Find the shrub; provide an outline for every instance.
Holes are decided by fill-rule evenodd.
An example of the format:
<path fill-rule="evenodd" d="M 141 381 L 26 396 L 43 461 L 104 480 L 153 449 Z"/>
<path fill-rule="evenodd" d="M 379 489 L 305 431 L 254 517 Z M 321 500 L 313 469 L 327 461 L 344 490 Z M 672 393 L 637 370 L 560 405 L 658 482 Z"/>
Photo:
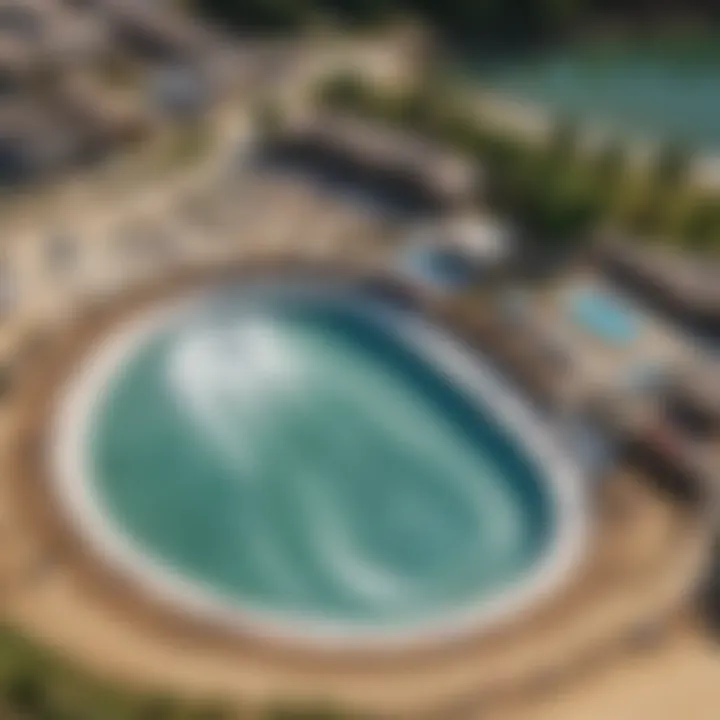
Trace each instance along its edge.
<path fill-rule="evenodd" d="M 335 109 L 360 109 L 364 104 L 369 91 L 361 75 L 351 70 L 345 70 L 322 80 L 319 85 L 316 92 L 320 103 Z"/>
<path fill-rule="evenodd" d="M 256 130 L 262 137 L 269 138 L 275 136 L 281 131 L 285 123 L 285 118 L 281 109 L 276 103 L 266 102 L 257 109 L 253 122 Z"/>
<path fill-rule="evenodd" d="M 278 705 L 267 710 L 263 715 L 263 720 L 352 720 L 351 716 L 330 707 L 322 705 L 297 705 L 290 703 Z"/>
<path fill-rule="evenodd" d="M 685 217 L 682 229 L 682 234 L 685 240 L 693 247 L 703 248 L 720 247 L 720 200 L 716 198 L 703 197 L 698 199 L 691 206 Z"/>
<path fill-rule="evenodd" d="M 672 144 L 661 148 L 654 159 L 651 171 L 651 182 L 658 191 L 670 190 L 676 188 L 688 179 L 691 162 L 691 154 L 687 149 L 679 145 Z"/>
<path fill-rule="evenodd" d="M 47 709 L 47 702 L 46 689 L 38 670 L 33 670 L 28 667 L 17 667 L 6 681 L 3 690 L 3 702 L 9 710 L 23 716 L 42 718 Z"/>
<path fill-rule="evenodd" d="M 571 118 L 563 117 L 556 121 L 551 131 L 545 149 L 544 156 L 549 165 L 556 167 L 561 167 L 572 163 L 576 158 L 579 145 L 579 128 L 577 122 Z"/>
<path fill-rule="evenodd" d="M 593 159 L 592 176 L 592 181 L 599 199 L 609 208 L 613 207 L 622 188 L 628 166 L 628 160 L 625 148 L 620 142 L 609 141 L 597 151 Z"/>

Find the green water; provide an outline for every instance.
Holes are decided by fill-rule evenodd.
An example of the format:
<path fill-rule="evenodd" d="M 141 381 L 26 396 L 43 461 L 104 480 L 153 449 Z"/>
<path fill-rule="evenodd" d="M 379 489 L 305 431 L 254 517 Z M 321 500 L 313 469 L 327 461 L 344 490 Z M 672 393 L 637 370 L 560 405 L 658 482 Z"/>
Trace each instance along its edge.
<path fill-rule="evenodd" d="M 525 575 L 546 551 L 554 515 L 543 477 L 486 408 L 473 402 L 446 369 L 440 368 L 347 298 L 248 299 L 231 293 L 203 303 L 158 330 L 131 352 L 95 404 L 86 446 L 93 484 L 112 524 L 149 558 L 230 603 L 280 616 L 301 616 L 341 622 L 410 623 L 490 596 Z"/>
<path fill-rule="evenodd" d="M 585 120 L 629 137 L 648 137 L 653 140 L 670 140 L 683 142 L 694 148 L 712 151 L 720 150 L 720 37 L 680 38 L 672 40 L 648 39 L 618 43 L 586 44 L 522 58 L 480 61 L 468 64 L 478 80 L 504 94 L 533 102 L 547 108 Z"/>

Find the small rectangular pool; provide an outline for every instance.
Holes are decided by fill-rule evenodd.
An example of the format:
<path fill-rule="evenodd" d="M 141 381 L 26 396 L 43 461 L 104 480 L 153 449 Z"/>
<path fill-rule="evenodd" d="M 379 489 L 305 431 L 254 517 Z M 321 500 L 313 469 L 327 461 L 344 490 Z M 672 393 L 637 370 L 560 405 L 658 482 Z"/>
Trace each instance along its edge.
<path fill-rule="evenodd" d="M 575 288 L 567 295 L 567 310 L 573 322 L 589 333 L 606 343 L 615 346 L 626 346 L 636 341 L 641 329 L 641 317 L 633 308 L 620 297 L 608 291 L 593 286 Z"/>

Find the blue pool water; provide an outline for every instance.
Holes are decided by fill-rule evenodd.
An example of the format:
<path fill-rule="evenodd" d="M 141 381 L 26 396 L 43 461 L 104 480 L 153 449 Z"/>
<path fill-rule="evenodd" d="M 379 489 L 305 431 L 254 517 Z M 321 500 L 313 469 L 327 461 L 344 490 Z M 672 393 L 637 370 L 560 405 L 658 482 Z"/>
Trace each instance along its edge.
<path fill-rule="evenodd" d="M 439 248 L 418 246 L 410 248 L 402 257 L 402 263 L 404 272 L 427 285 L 446 290 L 462 289 L 470 285 L 474 279 L 475 273 L 467 260 L 463 258 L 457 253 Z"/>
<path fill-rule="evenodd" d="M 496 414 L 492 404 L 467 391 L 466 378 L 406 331 L 415 322 L 396 309 L 378 307 L 345 291 L 240 290 L 231 287 L 195 299 L 156 322 L 116 362 L 85 412 L 79 446 L 86 489 L 114 537 L 154 578 L 165 576 L 225 609 L 256 612 L 273 622 L 299 618 L 329 625 L 408 628 L 455 610 L 479 607 L 541 571 L 560 531 L 554 472 Z M 436 343 L 439 330 L 426 328 Z"/>
<path fill-rule="evenodd" d="M 568 310 L 574 322 L 590 333 L 607 343 L 618 346 L 628 345 L 635 341 L 640 331 L 641 321 L 637 313 L 620 298 L 606 291 L 589 287 L 575 289 L 568 297 Z"/>
<path fill-rule="evenodd" d="M 651 137 L 656 140 L 675 140 L 695 148 L 718 152 L 720 148 L 720 44 L 717 36 L 705 37 L 679 37 L 672 39 L 640 39 L 636 42 L 588 43 L 548 51 L 524 58 L 513 57 L 469 63 L 471 73 L 477 81 L 503 94 L 525 100 L 627 136 Z"/>

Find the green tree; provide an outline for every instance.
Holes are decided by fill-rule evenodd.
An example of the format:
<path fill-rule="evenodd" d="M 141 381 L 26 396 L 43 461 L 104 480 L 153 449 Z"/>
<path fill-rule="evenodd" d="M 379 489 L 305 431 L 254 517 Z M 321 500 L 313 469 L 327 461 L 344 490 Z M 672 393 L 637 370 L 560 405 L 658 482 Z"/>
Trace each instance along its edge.
<path fill-rule="evenodd" d="M 675 189 L 687 182 L 691 165 L 691 154 L 685 147 L 675 144 L 664 146 L 655 156 L 651 170 L 652 184 L 659 195 Z"/>
<path fill-rule="evenodd" d="M 420 86 L 421 87 L 405 94 L 401 99 L 398 109 L 398 120 L 404 125 L 415 130 L 430 131 L 437 130 L 440 126 L 442 107 L 441 100 L 433 94 L 433 87 Z"/>
<path fill-rule="evenodd" d="M 362 77 L 359 73 L 349 70 L 344 70 L 324 79 L 320 83 L 316 93 L 320 103 L 334 109 L 343 110 L 360 110 L 366 102 L 369 91 Z"/>
<path fill-rule="evenodd" d="M 674 215 L 678 206 L 680 194 L 687 185 L 691 163 L 691 157 L 687 150 L 678 145 L 668 145 L 660 150 L 653 159 L 650 166 L 646 183 L 629 215 L 629 227 L 636 232 L 646 236 L 672 234 L 674 225 Z"/>
<path fill-rule="evenodd" d="M 325 705 L 296 705 L 290 703 L 286 704 L 280 704 L 268 709 L 263 715 L 263 720 L 352 720 L 352 716 L 349 714 Z"/>
<path fill-rule="evenodd" d="M 299 28 L 311 19 L 314 3 L 304 0 L 243 0 L 239 2 L 235 0 L 196 0 L 196 6 L 200 13 L 214 21 L 242 32 L 247 32 L 257 29 L 269 30 L 273 31 Z"/>
<path fill-rule="evenodd" d="M 323 11 L 346 23 L 362 26 L 371 26 L 386 20 L 399 9 L 399 3 L 383 0 L 318 0 L 318 4 Z"/>
<path fill-rule="evenodd" d="M 702 197 L 695 201 L 687 213 L 682 229 L 683 236 L 692 247 L 705 249 L 714 248 L 720 248 L 720 199 L 709 197 Z"/>
<path fill-rule="evenodd" d="M 163 696 L 157 696 L 146 699 L 141 705 L 137 713 L 138 720 L 174 720 L 180 717 L 179 704 L 169 697 Z"/>
<path fill-rule="evenodd" d="M 554 177 L 550 179 L 537 177 L 527 184 L 511 213 L 520 228 L 530 241 L 542 244 L 550 250 L 564 251 L 578 247 L 587 239 L 599 219 L 600 209 L 599 203 L 592 193 L 574 181 L 571 175 Z"/>
<path fill-rule="evenodd" d="M 624 218 L 624 224 L 631 232 L 642 237 L 650 237 L 656 235 L 662 231 L 661 213 L 655 195 L 645 192 L 639 198 L 629 209 Z"/>
<path fill-rule="evenodd" d="M 229 704 L 217 701 L 212 701 L 195 708 L 188 716 L 188 720 L 236 720 L 240 717 L 240 713 L 239 709 L 230 706 Z"/>
<path fill-rule="evenodd" d="M 593 181 L 594 186 L 600 200 L 605 206 L 612 206 L 622 188 L 627 170 L 627 155 L 624 147 L 620 142 L 611 141 L 602 146 L 595 156 L 593 172 L 594 176 Z"/>
<path fill-rule="evenodd" d="M 575 119 L 568 117 L 562 117 L 554 124 L 549 137 L 544 154 L 546 162 L 557 168 L 565 167 L 575 162 L 577 155 L 580 137 L 579 126 Z"/>
<path fill-rule="evenodd" d="M 26 667 L 18 667 L 11 674 L 5 683 L 3 690 L 3 699 L 4 703 L 10 711 L 16 713 L 22 717 L 35 718 L 41 718 L 47 713 L 48 707 L 46 689 L 38 670 L 32 670 Z"/>
<path fill-rule="evenodd" d="M 633 21 L 637 10 L 645 12 L 649 5 L 648 0 L 445 0 L 441 3 L 436 0 L 193 0 L 195 6 L 202 13 L 242 32 L 302 28 L 318 16 L 327 17 L 352 26 L 363 26 L 384 21 L 399 14 L 415 16 L 453 40 L 463 40 L 471 47 L 528 49 L 550 41 L 566 37 L 580 26 L 587 26 L 607 18 L 616 21 L 624 16 Z M 703 17 L 717 17 L 720 13 L 708 0 L 667 0 L 654 6 L 657 17 L 664 13 L 672 19 L 673 13 L 685 11 L 688 2 L 700 7 Z"/>

